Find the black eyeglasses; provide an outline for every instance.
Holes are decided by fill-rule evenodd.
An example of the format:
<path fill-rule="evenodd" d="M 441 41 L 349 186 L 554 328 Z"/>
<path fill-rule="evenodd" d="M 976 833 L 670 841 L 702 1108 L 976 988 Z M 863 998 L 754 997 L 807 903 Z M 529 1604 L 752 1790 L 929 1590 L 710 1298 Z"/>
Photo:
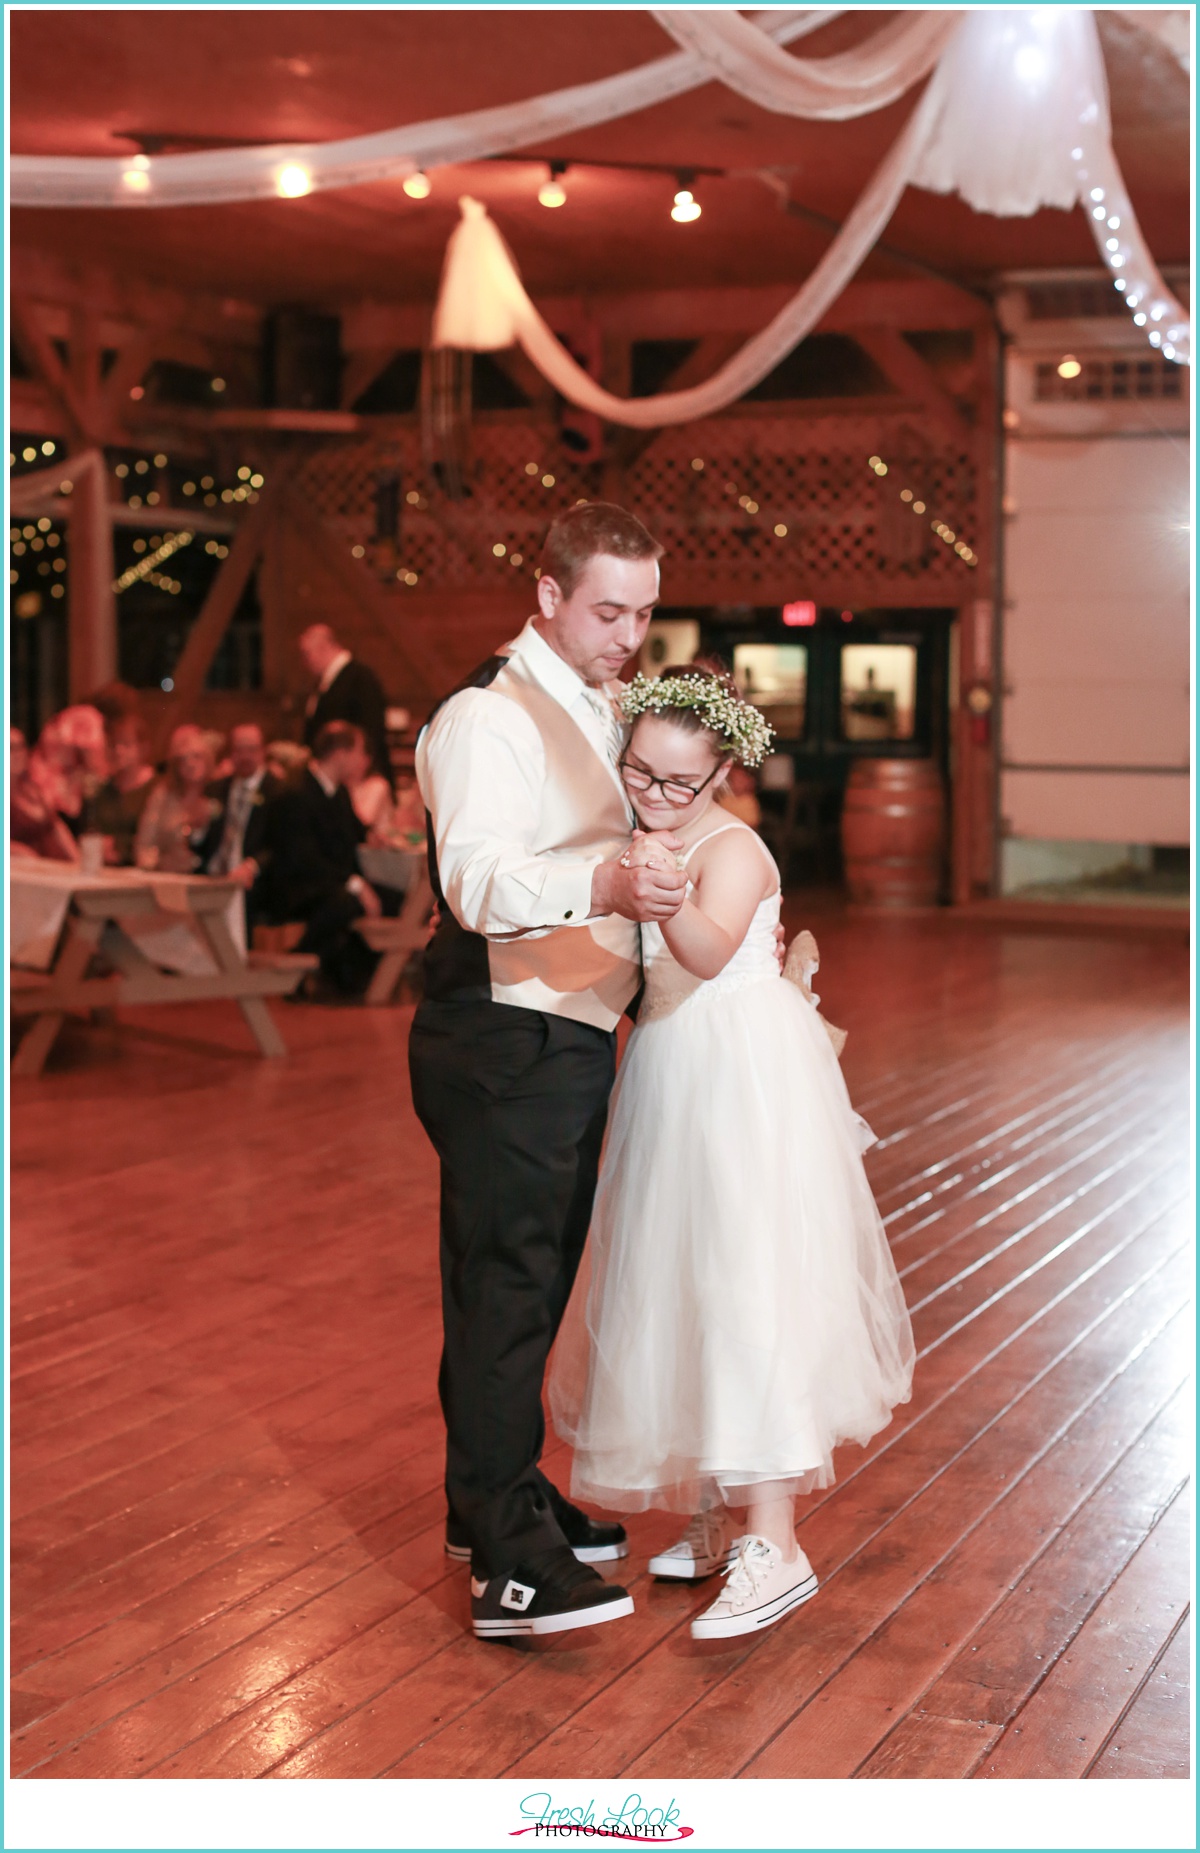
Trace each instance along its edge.
<path fill-rule="evenodd" d="M 712 781 L 723 768 L 724 762 L 719 763 L 701 785 L 694 787 L 678 779 L 657 777 L 641 766 L 632 765 L 623 754 L 618 764 L 624 781 L 631 790 L 644 791 L 658 785 L 666 802 L 681 807 L 689 805 Z"/>

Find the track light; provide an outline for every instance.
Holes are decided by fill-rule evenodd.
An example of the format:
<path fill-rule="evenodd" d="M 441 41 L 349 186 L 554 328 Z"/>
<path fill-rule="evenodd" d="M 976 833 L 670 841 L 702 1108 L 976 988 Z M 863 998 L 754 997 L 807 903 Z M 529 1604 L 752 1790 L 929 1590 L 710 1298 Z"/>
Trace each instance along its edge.
<path fill-rule="evenodd" d="M 404 191 L 408 197 L 417 200 L 423 200 L 430 196 L 431 188 L 431 183 L 424 170 L 419 170 L 407 176 L 402 183 Z"/>
<path fill-rule="evenodd" d="M 674 221 L 682 223 L 693 222 L 701 216 L 701 206 L 695 199 L 692 189 L 694 182 L 694 175 L 681 172 L 678 176 L 678 187 L 674 197 L 674 202 L 671 212 L 671 217 Z"/>
<path fill-rule="evenodd" d="M 276 191 L 279 196 L 287 198 L 303 197 L 311 191 L 312 179 L 310 171 L 299 163 L 291 163 L 281 168 L 276 177 Z"/>
<path fill-rule="evenodd" d="M 558 161 L 549 163 L 549 179 L 540 186 L 537 196 L 540 204 L 549 209 L 554 209 L 566 204 L 567 195 L 561 183 L 561 176 L 565 174 L 567 163 Z"/>

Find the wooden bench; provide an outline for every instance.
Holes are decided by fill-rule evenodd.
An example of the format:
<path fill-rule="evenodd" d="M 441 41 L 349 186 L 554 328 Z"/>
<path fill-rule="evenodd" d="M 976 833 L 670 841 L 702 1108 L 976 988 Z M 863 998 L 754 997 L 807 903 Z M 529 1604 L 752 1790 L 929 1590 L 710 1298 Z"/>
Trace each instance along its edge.
<path fill-rule="evenodd" d="M 380 954 L 380 961 L 365 995 L 366 1004 L 380 1006 L 392 1003 L 406 964 L 413 953 L 423 950 L 429 936 L 434 897 L 426 868 L 420 866 L 414 875 L 399 915 L 394 918 L 366 916 L 355 922 L 355 927 L 370 948 Z"/>

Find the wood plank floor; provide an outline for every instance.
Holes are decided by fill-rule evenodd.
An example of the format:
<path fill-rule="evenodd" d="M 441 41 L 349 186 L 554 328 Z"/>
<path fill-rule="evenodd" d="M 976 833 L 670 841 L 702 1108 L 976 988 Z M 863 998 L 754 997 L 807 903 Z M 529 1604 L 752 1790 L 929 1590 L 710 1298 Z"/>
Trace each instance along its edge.
<path fill-rule="evenodd" d="M 583 1636 L 524 1646 L 475 1643 L 466 1633 L 467 1575 L 442 1556 L 435 1169 L 408 1100 L 405 1012 L 296 1006 L 278 1011 L 293 1052 L 285 1064 L 259 1061 L 232 1009 L 130 1012 L 118 1026 L 67 1025 L 45 1077 L 13 1087 L 12 1384 L 12 1774 L 31 1777 L 978 1777 L 1182 1777 L 1188 1774 L 1189 1357 L 1188 972 L 1184 945 L 832 914 L 819 928 L 825 1013 L 852 1031 L 844 1063 L 854 1099 L 880 1136 L 868 1163 L 913 1312 L 920 1354 L 912 1400 L 868 1449 L 842 1451 L 837 1486 L 801 1505 L 801 1539 L 823 1582 L 818 1600 L 753 1642 L 693 1644 L 686 1623 L 711 1593 L 647 1581 L 644 1562 L 678 1526 L 667 1514 L 632 1522 L 635 1618 Z"/>

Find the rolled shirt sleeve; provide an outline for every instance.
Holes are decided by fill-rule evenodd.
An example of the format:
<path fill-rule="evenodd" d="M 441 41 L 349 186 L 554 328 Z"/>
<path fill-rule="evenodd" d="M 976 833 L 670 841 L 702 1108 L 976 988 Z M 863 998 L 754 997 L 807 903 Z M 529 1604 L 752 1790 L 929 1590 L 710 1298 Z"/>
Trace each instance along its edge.
<path fill-rule="evenodd" d="M 447 905 L 464 928 L 495 939 L 547 931 L 584 920 L 590 916 L 592 874 L 603 858 L 536 855 L 534 848 L 546 769 L 543 744 L 533 720 L 516 705 L 478 688 L 461 691 L 438 713 L 418 744 L 417 769 L 421 793 L 432 818 L 440 886 Z"/>

